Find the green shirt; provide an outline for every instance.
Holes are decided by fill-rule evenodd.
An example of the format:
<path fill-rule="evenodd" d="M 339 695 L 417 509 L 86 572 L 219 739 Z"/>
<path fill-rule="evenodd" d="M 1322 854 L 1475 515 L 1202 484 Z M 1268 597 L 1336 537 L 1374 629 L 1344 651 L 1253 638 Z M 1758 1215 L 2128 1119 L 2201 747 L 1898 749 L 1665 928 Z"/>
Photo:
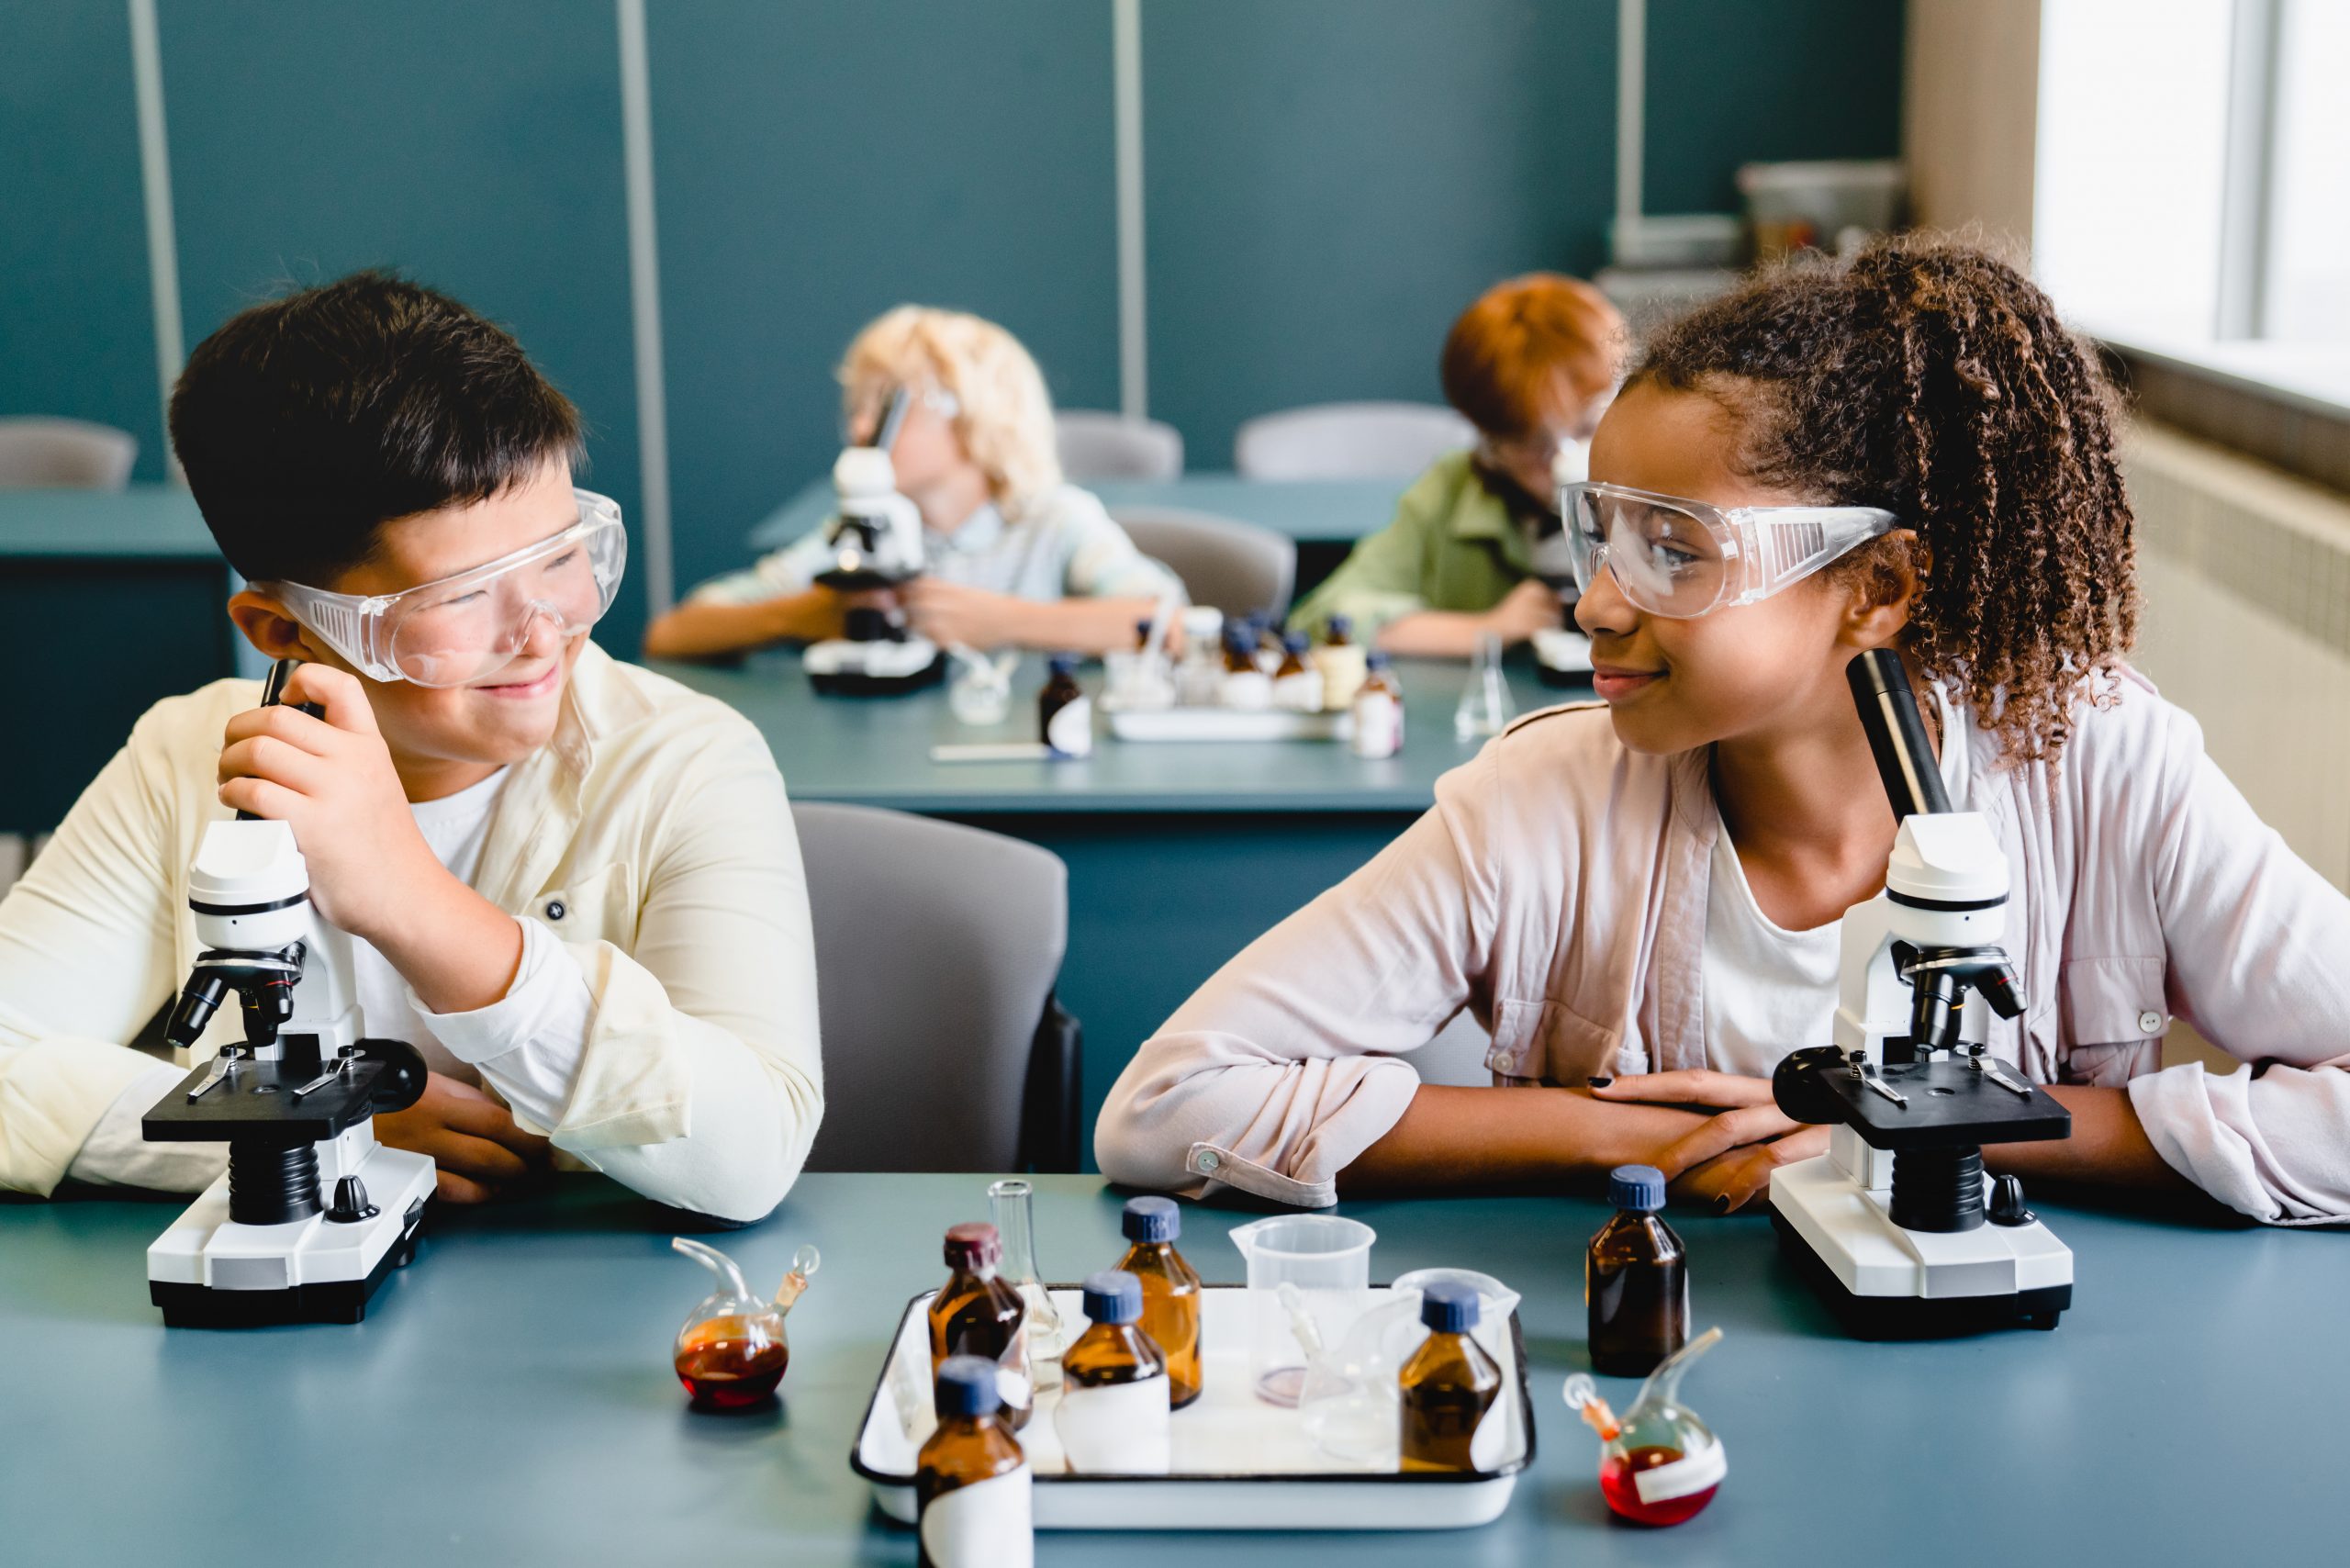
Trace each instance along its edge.
<path fill-rule="evenodd" d="M 1471 452 L 1465 449 L 1440 456 L 1401 497 L 1394 518 L 1385 529 L 1360 541 L 1337 570 L 1292 610 L 1288 625 L 1320 637 L 1333 613 L 1350 618 L 1354 641 L 1368 646 L 1386 623 L 1423 610 L 1481 613 L 1498 604 L 1513 588 L 1533 575 L 1530 543 L 1502 500 L 1487 488 L 1472 467 Z"/>

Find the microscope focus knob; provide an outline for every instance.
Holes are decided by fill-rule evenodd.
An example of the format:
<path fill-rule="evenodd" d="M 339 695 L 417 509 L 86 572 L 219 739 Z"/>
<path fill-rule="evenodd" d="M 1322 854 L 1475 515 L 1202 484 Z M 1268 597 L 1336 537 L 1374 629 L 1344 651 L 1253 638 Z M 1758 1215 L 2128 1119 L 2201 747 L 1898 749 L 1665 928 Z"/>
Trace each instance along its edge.
<path fill-rule="evenodd" d="M 332 1203 L 325 1217 L 330 1223 L 352 1224 L 374 1217 L 381 1211 L 371 1203 L 363 1181 L 355 1175 L 341 1178 L 336 1183 Z"/>
<path fill-rule="evenodd" d="M 1988 1204 L 1987 1218 L 1995 1225 L 2015 1226 L 2034 1223 L 2037 1215 L 2025 1205 L 2023 1187 L 2020 1178 L 2009 1173 L 1995 1180 Z"/>

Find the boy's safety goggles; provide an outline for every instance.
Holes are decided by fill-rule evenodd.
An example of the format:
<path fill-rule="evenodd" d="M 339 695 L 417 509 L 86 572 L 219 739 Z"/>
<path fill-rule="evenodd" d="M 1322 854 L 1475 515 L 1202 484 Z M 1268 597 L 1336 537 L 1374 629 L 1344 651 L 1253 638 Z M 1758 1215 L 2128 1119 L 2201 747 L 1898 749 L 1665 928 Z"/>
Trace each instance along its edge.
<path fill-rule="evenodd" d="M 1561 513 L 1577 587 L 1586 594 L 1603 566 L 1609 570 L 1625 599 L 1646 612 L 1674 620 L 1699 617 L 1719 608 L 1759 601 L 1818 571 L 1858 545 L 1898 526 L 1895 514 L 1875 508 L 1783 506 L 1723 509 L 1707 503 L 1604 483 L 1581 482 L 1561 486 Z"/>
<path fill-rule="evenodd" d="M 358 670 L 378 682 L 408 681 L 424 687 L 449 688 L 476 684 L 512 661 L 526 643 L 532 622 L 543 617 L 566 637 L 586 632 L 610 608 L 625 568 L 627 547 L 619 505 L 608 497 L 575 488 L 578 521 L 560 532 L 507 555 L 445 578 L 387 595 L 351 596 L 284 581 L 255 585 L 281 599 L 297 619 Z"/>

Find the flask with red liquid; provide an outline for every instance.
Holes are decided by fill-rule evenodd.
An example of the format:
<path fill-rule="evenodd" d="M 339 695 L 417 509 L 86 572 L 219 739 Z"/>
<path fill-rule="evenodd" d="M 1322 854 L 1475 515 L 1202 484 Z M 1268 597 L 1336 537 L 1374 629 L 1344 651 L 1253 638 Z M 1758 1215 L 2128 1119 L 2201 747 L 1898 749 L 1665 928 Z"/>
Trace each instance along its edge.
<path fill-rule="evenodd" d="M 1710 1503 L 1727 1472 L 1722 1443 L 1694 1413 L 1678 1403 L 1679 1383 L 1691 1364 L 1721 1339 L 1718 1327 L 1694 1339 L 1659 1365 L 1642 1385 L 1636 1402 L 1619 1420 L 1584 1373 L 1568 1378 L 1564 1392 L 1566 1402 L 1604 1439 L 1598 1481 L 1611 1510 L 1636 1523 L 1655 1527 L 1676 1525 L 1696 1515 Z"/>
<path fill-rule="evenodd" d="M 676 1338 L 672 1365 L 696 1407 L 735 1411 L 763 1403 L 775 1392 L 788 1367 L 789 1355 L 784 1320 L 820 1265 L 820 1255 L 812 1245 L 800 1248 L 773 1303 L 752 1294 L 738 1267 L 725 1253 L 688 1238 L 676 1238 L 672 1249 L 704 1264 L 719 1280 L 719 1288 L 695 1306 Z"/>

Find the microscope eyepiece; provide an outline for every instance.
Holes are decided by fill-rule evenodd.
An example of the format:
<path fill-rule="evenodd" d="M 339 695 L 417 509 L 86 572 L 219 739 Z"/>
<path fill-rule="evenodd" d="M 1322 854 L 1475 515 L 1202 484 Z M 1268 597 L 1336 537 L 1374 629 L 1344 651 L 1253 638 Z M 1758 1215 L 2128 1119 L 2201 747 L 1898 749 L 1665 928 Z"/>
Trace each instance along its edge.
<path fill-rule="evenodd" d="M 1897 823 L 1909 815 L 1948 813 L 1952 809 L 1912 688 L 1898 655 L 1889 649 L 1872 649 L 1858 655 L 1847 665 L 1847 678 Z"/>

